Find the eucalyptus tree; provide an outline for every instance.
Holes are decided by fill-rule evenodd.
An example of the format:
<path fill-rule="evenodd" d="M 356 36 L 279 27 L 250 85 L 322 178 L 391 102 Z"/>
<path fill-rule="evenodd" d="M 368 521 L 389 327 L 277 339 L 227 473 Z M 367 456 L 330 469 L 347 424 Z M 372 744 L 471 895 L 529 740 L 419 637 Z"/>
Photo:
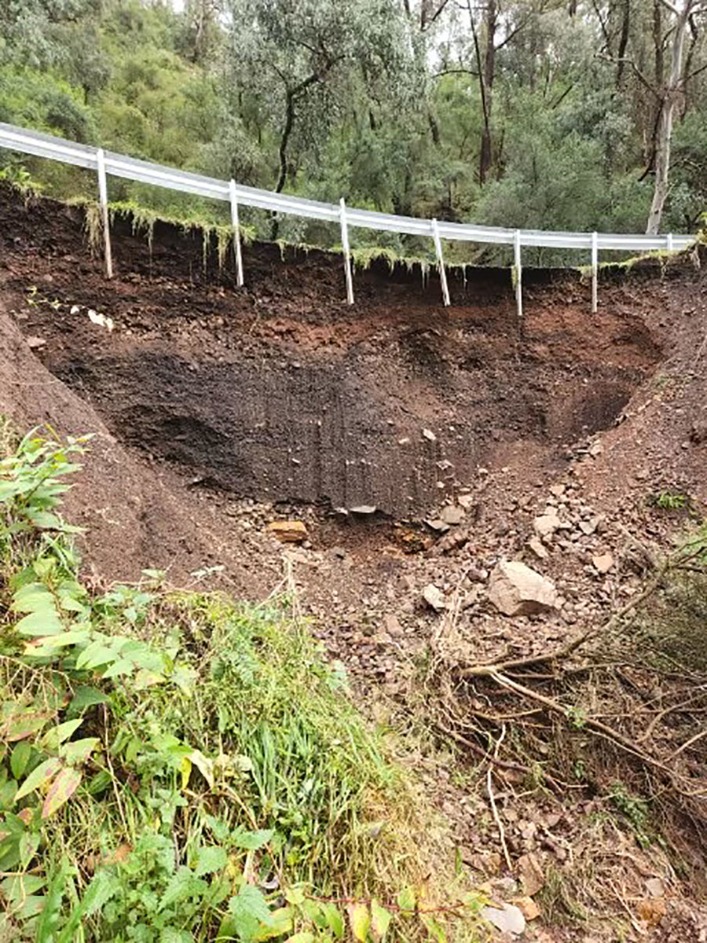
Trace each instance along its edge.
<path fill-rule="evenodd" d="M 375 109 L 391 101 L 410 100 L 410 89 L 403 80 L 415 62 L 408 21 L 400 4 L 390 0 L 227 0 L 229 27 L 227 65 L 230 99 L 236 112 L 262 146 L 268 134 L 275 139 L 276 163 L 274 186 L 278 192 L 294 182 L 293 148 L 316 153 L 334 127 L 341 125 L 354 108 L 362 109 L 371 123 L 376 123 Z"/>

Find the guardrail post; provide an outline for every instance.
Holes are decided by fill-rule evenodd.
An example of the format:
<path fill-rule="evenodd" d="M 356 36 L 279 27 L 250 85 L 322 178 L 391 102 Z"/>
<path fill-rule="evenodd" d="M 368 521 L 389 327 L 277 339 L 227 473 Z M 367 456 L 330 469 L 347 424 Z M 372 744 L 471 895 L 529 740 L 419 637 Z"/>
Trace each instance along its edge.
<path fill-rule="evenodd" d="M 443 300 L 444 306 L 450 306 L 450 297 L 445 266 L 443 256 L 442 246 L 437 219 L 432 219 L 431 224 L 436 254 Z"/>
<path fill-rule="evenodd" d="M 667 251 L 672 252 L 673 250 L 673 235 L 674 234 L 670 233 L 666 235 L 666 247 Z"/>
<path fill-rule="evenodd" d="M 349 306 L 354 304 L 353 284 L 348 229 L 346 214 L 346 205 L 343 196 L 340 201 L 340 220 L 341 228 L 342 246 L 344 257 L 344 264 L 346 283 L 347 299 Z"/>
<path fill-rule="evenodd" d="M 99 195 L 99 199 L 101 210 L 104 244 L 104 252 L 106 275 L 109 279 L 113 277 L 112 251 L 110 234 L 109 219 L 107 184 L 104 149 L 100 148 L 97 151 L 97 171 Z"/>
<path fill-rule="evenodd" d="M 244 283 L 239 217 L 236 183 L 232 178 L 229 183 L 229 192 L 234 245 L 234 249 L 236 265 L 237 283 L 238 287 L 243 287 Z"/>
<path fill-rule="evenodd" d="M 514 235 L 514 255 L 513 278 L 514 282 L 518 317 L 522 319 L 523 313 L 522 290 L 521 241 L 521 235 L 520 230 L 515 230 Z"/>
<path fill-rule="evenodd" d="M 591 256 L 592 280 L 592 313 L 596 313 L 598 308 L 598 233 L 592 233 Z"/>

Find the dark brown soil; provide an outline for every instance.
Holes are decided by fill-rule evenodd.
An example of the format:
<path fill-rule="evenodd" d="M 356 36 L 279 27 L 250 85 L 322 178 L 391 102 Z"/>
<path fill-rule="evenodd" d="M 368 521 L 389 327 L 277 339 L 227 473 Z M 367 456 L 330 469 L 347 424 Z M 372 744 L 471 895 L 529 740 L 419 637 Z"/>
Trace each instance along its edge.
<path fill-rule="evenodd" d="M 113 238 L 117 276 L 109 285 L 102 277 L 100 260 L 91 258 L 85 246 L 81 211 L 39 203 L 23 204 L 6 192 L 0 215 L 6 288 L 14 290 L 24 332 L 46 341 L 37 353 L 52 373 L 94 405 L 118 439 L 176 464 L 208 485 L 254 499 L 342 507 L 373 506 L 398 519 L 430 514 L 444 496 L 469 483 L 498 450 L 529 440 L 539 447 L 547 464 L 560 468 L 567 445 L 613 424 L 635 389 L 659 362 L 659 345 L 637 315 L 628 311 L 618 291 L 605 292 L 601 317 L 590 316 L 586 287 L 555 272 L 528 273 L 525 318 L 519 321 L 507 271 L 474 270 L 452 280 L 453 307 L 442 308 L 435 277 L 424 287 L 420 271 L 375 267 L 356 277 L 356 306 L 343 304 L 341 260 L 320 252 L 300 253 L 257 244 L 244 252 L 248 288 L 235 290 L 228 270 L 220 271 L 214 253 L 204 263 L 200 236 L 157 225 L 152 246 L 132 234 L 128 221 L 117 225 Z M 112 334 L 89 321 L 88 308 L 114 320 Z"/>

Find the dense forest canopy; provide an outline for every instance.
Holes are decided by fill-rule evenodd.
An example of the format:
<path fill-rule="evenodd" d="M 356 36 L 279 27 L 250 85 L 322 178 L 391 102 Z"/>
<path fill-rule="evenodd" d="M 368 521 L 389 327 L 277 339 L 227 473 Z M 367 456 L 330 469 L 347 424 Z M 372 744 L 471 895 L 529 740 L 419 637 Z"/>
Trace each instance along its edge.
<path fill-rule="evenodd" d="M 701 0 L 256 0 L 6 0 L 0 6 L 0 120 L 45 130 L 72 139 L 254 185 L 393 212 L 514 227 L 617 231 L 695 231 L 707 206 L 707 2 Z M 93 195 L 95 182 L 73 169 L 30 164 L 50 192 L 66 196 Z M 185 210 L 186 199 L 111 180 L 111 199 L 133 200 L 173 214 Z M 279 235 L 315 242 L 338 239 L 319 226 L 288 218 Z M 375 236 L 397 249 L 400 237 Z"/>

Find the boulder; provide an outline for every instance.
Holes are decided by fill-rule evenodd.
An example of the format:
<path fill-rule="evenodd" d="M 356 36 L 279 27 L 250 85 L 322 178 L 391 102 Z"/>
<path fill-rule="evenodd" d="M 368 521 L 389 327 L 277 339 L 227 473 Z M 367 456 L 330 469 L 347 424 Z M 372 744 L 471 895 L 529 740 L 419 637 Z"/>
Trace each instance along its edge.
<path fill-rule="evenodd" d="M 304 522 L 297 520 L 281 520 L 274 521 L 267 525 L 266 530 L 283 543 L 301 543 L 308 539 L 308 532 Z"/>
<path fill-rule="evenodd" d="M 488 592 L 488 598 L 499 611 L 508 616 L 530 615 L 558 608 L 558 593 L 553 583 L 525 564 L 515 561 L 501 561 L 491 575 Z"/>

